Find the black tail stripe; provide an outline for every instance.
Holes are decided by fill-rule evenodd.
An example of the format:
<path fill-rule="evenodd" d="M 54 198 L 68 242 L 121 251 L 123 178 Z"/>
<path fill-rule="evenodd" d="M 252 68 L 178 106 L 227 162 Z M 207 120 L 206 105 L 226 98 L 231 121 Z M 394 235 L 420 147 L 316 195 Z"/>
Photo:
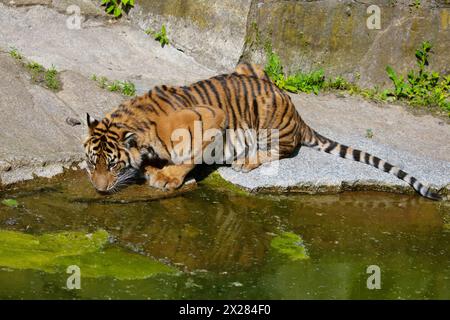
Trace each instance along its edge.
<path fill-rule="evenodd" d="M 325 150 L 325 152 L 329 153 L 333 150 L 334 150 L 337 145 L 337 143 L 333 141 L 332 140 L 330 144 Z"/>
<path fill-rule="evenodd" d="M 361 153 L 361 151 L 359 150 L 354 149 L 352 153 L 354 160 L 359 161 L 360 161 Z"/>
<path fill-rule="evenodd" d="M 340 150 L 340 157 L 345 158 L 347 153 L 348 147 L 344 145 L 341 145 Z"/>
<path fill-rule="evenodd" d="M 384 171 L 386 172 L 390 172 L 390 171 L 393 167 L 392 165 L 386 162 L 385 161 L 384 167 Z"/>
<path fill-rule="evenodd" d="M 379 168 L 379 164 L 381 160 L 381 159 L 377 157 L 373 157 L 373 162 L 375 167 L 378 168 Z"/>
<path fill-rule="evenodd" d="M 370 164 L 370 154 L 368 154 L 367 151 L 364 155 L 364 163 L 369 164 Z"/>
<path fill-rule="evenodd" d="M 365 154 L 364 161 L 366 164 L 370 164 L 370 154 L 366 152 Z"/>
<path fill-rule="evenodd" d="M 403 181 L 406 176 L 408 174 L 402 170 L 399 170 L 398 175 L 397 173 L 398 178 L 402 179 Z"/>

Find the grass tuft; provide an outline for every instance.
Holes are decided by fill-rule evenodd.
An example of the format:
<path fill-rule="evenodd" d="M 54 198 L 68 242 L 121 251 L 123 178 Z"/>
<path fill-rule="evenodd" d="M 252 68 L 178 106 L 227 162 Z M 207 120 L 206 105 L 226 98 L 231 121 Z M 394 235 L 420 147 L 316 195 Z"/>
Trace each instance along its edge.
<path fill-rule="evenodd" d="M 91 76 L 91 80 L 95 81 L 97 83 L 100 88 L 105 89 L 112 92 L 119 92 L 124 95 L 127 96 L 133 96 L 137 93 L 136 92 L 135 84 L 129 81 L 125 81 L 113 80 L 111 81 L 107 78 L 103 76 L 98 77 L 98 76 L 94 74 Z"/>

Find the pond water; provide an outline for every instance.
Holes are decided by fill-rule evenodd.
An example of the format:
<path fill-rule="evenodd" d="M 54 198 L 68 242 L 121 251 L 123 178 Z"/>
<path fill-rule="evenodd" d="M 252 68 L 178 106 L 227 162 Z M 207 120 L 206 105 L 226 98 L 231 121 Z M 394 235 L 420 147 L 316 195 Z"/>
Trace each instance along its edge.
<path fill-rule="evenodd" d="M 105 197 L 96 194 L 83 174 L 77 173 L 47 182 L 35 181 L 1 192 L 0 200 L 14 198 L 19 206 L 0 205 L 0 228 L 37 236 L 65 231 L 75 231 L 87 234 L 102 230 L 108 231 L 109 241 L 105 246 L 157 261 L 178 271 L 174 273 L 159 273 L 146 278 L 130 279 L 111 276 L 84 277 L 81 267 L 81 289 L 70 290 L 66 287 L 67 273 L 63 271 L 51 271 L 36 267 L 15 267 L 0 258 L 0 299 L 82 299 L 86 298 L 103 299 L 373 299 L 450 299 L 450 231 L 448 222 L 450 209 L 448 202 L 433 202 L 414 195 L 357 192 L 332 195 L 252 195 L 209 185 L 206 181 L 195 188 L 166 196 L 142 185 L 133 186 L 116 195 Z M 274 247 L 274 240 L 285 234 L 299 236 L 293 245 L 306 251 L 308 259 L 298 259 Z M 367 268 L 371 265 L 379 266 L 381 273 L 381 289 L 367 289 Z"/>

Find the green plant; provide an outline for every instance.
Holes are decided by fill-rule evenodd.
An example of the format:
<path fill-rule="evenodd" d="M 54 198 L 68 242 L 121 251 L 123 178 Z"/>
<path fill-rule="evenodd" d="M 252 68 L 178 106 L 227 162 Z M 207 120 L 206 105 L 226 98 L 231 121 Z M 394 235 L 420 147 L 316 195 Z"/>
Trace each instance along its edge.
<path fill-rule="evenodd" d="M 367 129 L 366 132 L 366 138 L 371 139 L 372 139 L 374 135 L 372 129 Z"/>
<path fill-rule="evenodd" d="M 57 77 L 57 71 L 53 65 L 51 65 L 53 66 L 49 69 L 45 71 L 45 73 L 44 77 L 46 85 L 49 89 L 56 90 L 60 89 L 60 83 Z"/>
<path fill-rule="evenodd" d="M 156 32 L 151 29 L 150 28 L 145 31 L 148 34 L 153 36 L 154 38 L 154 40 L 158 41 L 161 45 L 161 47 L 165 47 L 164 46 L 169 44 L 169 40 L 167 34 L 166 28 L 164 24 L 163 24 L 159 32 Z"/>
<path fill-rule="evenodd" d="M 303 92 L 309 93 L 313 92 L 316 94 L 324 87 L 325 79 L 323 70 L 319 70 L 307 73 L 298 72 L 292 75 L 287 76 L 284 74 L 282 65 L 279 56 L 270 50 L 267 50 L 268 56 L 265 71 L 274 83 L 280 88 L 294 93 Z"/>
<path fill-rule="evenodd" d="M 19 61 L 22 67 L 23 67 L 27 70 L 31 77 L 31 81 L 36 84 L 40 84 L 49 89 L 56 91 L 61 88 L 61 84 L 58 78 L 58 73 L 53 64 L 50 69 L 46 69 L 45 67 L 38 63 L 34 61 L 27 61 L 19 51 L 12 46 L 9 52 L 10 56 Z"/>
<path fill-rule="evenodd" d="M 29 70 L 36 73 L 44 70 L 44 67 L 38 63 L 33 61 L 31 61 L 27 63 L 26 66 Z"/>
<path fill-rule="evenodd" d="M 394 86 L 393 90 L 384 91 L 384 95 L 400 100 L 404 100 L 411 105 L 416 106 L 438 106 L 450 115 L 450 75 L 445 76 L 433 71 L 427 71 L 426 67 L 429 65 L 429 57 L 432 47 L 431 43 L 427 41 L 422 43 L 421 48 L 417 49 L 415 54 L 418 70 L 410 70 L 407 74 L 406 79 L 402 76 L 397 74 L 393 68 L 389 66 L 386 67 L 386 71 Z"/>
<path fill-rule="evenodd" d="M 268 51 L 269 50 L 271 49 L 267 49 L 267 57 L 267 62 L 265 66 L 265 70 L 269 77 L 274 81 L 275 81 L 280 78 L 284 78 L 283 69 L 279 56 L 272 52 L 273 51 Z"/>
<path fill-rule="evenodd" d="M 406 79 L 402 76 L 397 74 L 391 66 L 386 67 L 387 74 L 394 84 L 394 89 L 386 89 L 380 92 L 378 88 L 361 88 L 354 83 L 350 82 L 339 76 L 333 79 L 325 79 L 323 70 L 319 70 L 308 73 L 303 73 L 299 72 L 292 75 L 286 76 L 284 72 L 280 57 L 274 53 L 269 42 L 265 47 L 267 56 L 267 62 L 265 66 L 265 70 L 268 75 L 275 84 L 282 89 L 295 93 L 302 92 L 313 92 L 316 94 L 321 90 L 336 90 L 345 91 L 352 95 L 356 94 L 368 99 L 376 101 L 382 101 L 403 100 L 412 105 L 417 106 L 438 106 L 450 115 L 450 75 L 441 75 L 436 72 L 430 72 L 426 70 L 429 64 L 429 56 L 432 51 L 432 45 L 428 42 L 423 42 L 420 49 L 416 50 L 415 55 L 417 62 L 418 70 L 412 70 L 408 72 Z M 360 79 L 360 74 L 356 74 L 356 78 Z"/>
<path fill-rule="evenodd" d="M 45 70 L 45 68 L 41 65 L 38 63 L 33 61 L 29 61 L 26 65 L 26 67 L 28 70 L 31 76 L 32 81 L 36 82 L 40 82 L 41 75 Z"/>
<path fill-rule="evenodd" d="M 111 82 L 107 85 L 107 89 L 112 92 L 120 91 L 121 87 L 120 82 L 116 80 Z"/>
<path fill-rule="evenodd" d="M 265 70 L 268 75 L 275 84 L 282 89 L 295 93 L 302 92 L 319 94 L 317 93 L 321 90 L 335 90 L 346 91 L 350 94 L 358 94 L 368 99 L 379 100 L 384 100 L 377 89 L 363 89 L 352 83 L 340 76 L 333 79 L 326 80 L 322 69 L 306 73 L 299 72 L 289 76 L 284 75 L 282 64 L 279 56 L 272 52 L 271 45 L 266 45 L 267 59 Z M 361 76 L 358 74 L 357 78 Z"/>
<path fill-rule="evenodd" d="M 21 53 L 14 47 L 11 47 L 10 51 L 9 52 L 10 56 L 15 59 L 17 60 L 21 60 L 23 57 Z"/>
<path fill-rule="evenodd" d="M 99 85 L 102 89 L 106 89 L 108 85 L 108 79 L 105 77 L 100 77 L 98 81 Z"/>
<path fill-rule="evenodd" d="M 127 96 L 134 96 L 136 92 L 135 84 L 129 81 L 123 81 L 115 80 L 111 81 L 107 79 L 107 78 L 103 76 L 99 77 L 94 74 L 91 76 L 91 80 L 96 81 L 100 88 L 110 90 L 108 91 L 115 92 L 119 92 Z"/>
<path fill-rule="evenodd" d="M 326 86 L 327 89 L 344 90 L 349 90 L 352 88 L 353 84 L 352 84 L 342 77 L 340 76 L 339 76 L 334 79 L 330 80 L 327 81 L 325 86 Z"/>
<path fill-rule="evenodd" d="M 122 16 L 123 12 L 128 13 L 130 9 L 134 7 L 135 3 L 135 0 L 102 0 L 101 6 L 105 6 L 105 11 L 106 13 L 114 15 L 114 17 L 118 18 Z"/>
<path fill-rule="evenodd" d="M 414 0 L 410 5 L 410 7 L 414 7 L 415 9 L 419 9 L 421 5 L 421 0 Z"/>
<path fill-rule="evenodd" d="M 130 96 L 134 96 L 136 92 L 136 89 L 134 83 L 127 81 L 126 81 L 122 83 L 122 93 L 125 95 Z"/>

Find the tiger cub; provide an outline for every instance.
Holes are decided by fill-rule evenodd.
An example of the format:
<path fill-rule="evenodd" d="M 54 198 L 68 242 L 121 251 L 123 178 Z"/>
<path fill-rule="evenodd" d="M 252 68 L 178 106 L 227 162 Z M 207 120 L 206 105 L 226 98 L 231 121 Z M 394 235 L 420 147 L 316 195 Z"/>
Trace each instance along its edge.
<path fill-rule="evenodd" d="M 305 146 L 367 164 L 394 175 L 410 184 L 421 196 L 437 200 L 441 198 L 411 175 L 381 159 L 366 152 L 354 149 L 336 142 L 319 134 L 307 125 L 297 112 L 290 96 L 275 85 L 260 66 L 245 63 L 237 66 L 233 73 L 220 75 L 185 86 L 156 86 L 145 94 L 125 102 L 100 121 L 96 120 L 87 114 L 88 136 L 84 143 L 89 176 L 96 190 L 103 193 L 115 192 L 121 187 L 132 182 L 139 173 L 143 173 L 150 186 L 167 190 L 175 189 L 181 186 L 187 174 L 198 164 L 191 161 L 180 162 L 175 160 L 177 144 L 173 138 L 174 130 L 183 129 L 190 133 L 195 132 L 195 123 L 201 123 L 201 130 L 253 130 L 257 137 L 252 146 L 254 152 L 250 155 L 245 152 L 231 156 L 231 165 L 236 170 L 246 172 L 258 167 L 263 163 L 290 156 L 296 147 Z M 271 138 L 269 134 L 259 134 L 268 130 L 277 130 L 277 149 L 269 153 L 264 145 Z M 214 140 L 203 141 L 191 150 L 190 156 L 194 157 L 207 148 Z M 152 165 L 151 160 L 159 160 L 165 165 L 160 166 Z M 249 139 L 243 139 L 244 149 L 250 148 Z"/>

